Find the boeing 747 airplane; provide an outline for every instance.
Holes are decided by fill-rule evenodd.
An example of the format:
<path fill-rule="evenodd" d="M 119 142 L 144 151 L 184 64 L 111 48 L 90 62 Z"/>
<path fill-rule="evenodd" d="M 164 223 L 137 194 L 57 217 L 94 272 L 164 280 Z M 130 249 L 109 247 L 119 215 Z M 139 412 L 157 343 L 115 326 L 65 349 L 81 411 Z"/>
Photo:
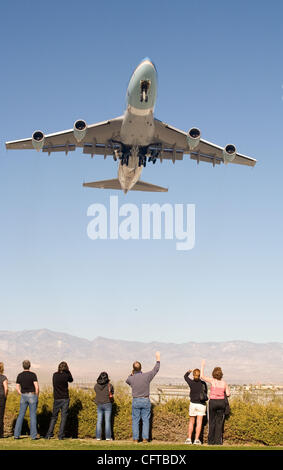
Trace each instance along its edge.
<path fill-rule="evenodd" d="M 233 163 L 251 166 L 256 165 L 256 160 L 247 156 L 237 153 L 236 148 L 233 144 L 228 144 L 224 148 L 202 139 L 199 128 L 193 127 L 187 132 L 178 129 L 155 118 L 153 113 L 156 100 L 157 88 L 157 74 L 155 66 L 151 60 L 146 57 L 134 71 L 129 83 L 127 91 L 127 105 L 124 115 L 113 119 L 89 125 L 82 119 L 76 121 L 72 129 L 46 135 L 40 130 L 35 131 L 31 138 L 6 142 L 6 149 L 34 149 L 49 153 L 63 151 L 67 154 L 80 146 L 84 154 L 96 155 L 113 156 L 114 161 L 119 162 L 117 179 L 113 179 L 84 183 L 85 187 L 121 190 L 126 194 L 129 190 L 161 192 L 166 192 L 167 188 L 144 182 L 140 178 L 143 168 L 149 163 L 155 164 L 157 160 L 170 159 L 174 164 L 176 160 L 182 160 L 184 154 L 189 154 L 191 159 L 210 163 L 214 166 L 223 163 Z"/>

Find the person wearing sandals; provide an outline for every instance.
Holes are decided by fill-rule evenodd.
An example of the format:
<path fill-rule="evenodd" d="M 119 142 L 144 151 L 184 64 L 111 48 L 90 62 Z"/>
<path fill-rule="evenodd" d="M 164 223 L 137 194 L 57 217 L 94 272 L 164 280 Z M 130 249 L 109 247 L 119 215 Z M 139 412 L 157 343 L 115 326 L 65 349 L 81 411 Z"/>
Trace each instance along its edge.
<path fill-rule="evenodd" d="M 208 445 L 222 445 L 223 441 L 223 428 L 225 416 L 225 409 L 226 405 L 225 396 L 228 397 L 230 396 L 230 390 L 228 385 L 223 379 L 223 373 L 221 367 L 215 367 L 212 372 L 212 377 L 206 377 L 204 374 L 205 360 L 203 360 L 201 366 L 201 379 L 202 379 L 211 384 L 208 411 L 209 409 L 209 420 Z"/>
<path fill-rule="evenodd" d="M 97 406 L 97 413 L 96 436 L 96 440 L 101 440 L 102 428 L 103 416 L 105 419 L 105 436 L 106 440 L 111 440 L 112 436 L 111 424 L 112 406 L 112 402 L 114 394 L 114 388 L 109 379 L 107 372 L 101 372 L 94 387 L 96 393 L 95 402 Z"/>
<path fill-rule="evenodd" d="M 187 444 L 192 444 L 192 436 L 194 428 L 196 422 L 195 439 L 193 444 L 200 445 L 202 444 L 199 438 L 201 433 L 203 417 L 206 413 L 207 386 L 204 381 L 200 380 L 200 369 L 194 369 L 193 371 L 189 370 L 185 373 L 184 378 L 188 384 L 190 388 L 189 424 L 188 431 L 188 437 L 185 442 Z M 189 376 L 192 371 L 193 373 L 193 380 Z"/>

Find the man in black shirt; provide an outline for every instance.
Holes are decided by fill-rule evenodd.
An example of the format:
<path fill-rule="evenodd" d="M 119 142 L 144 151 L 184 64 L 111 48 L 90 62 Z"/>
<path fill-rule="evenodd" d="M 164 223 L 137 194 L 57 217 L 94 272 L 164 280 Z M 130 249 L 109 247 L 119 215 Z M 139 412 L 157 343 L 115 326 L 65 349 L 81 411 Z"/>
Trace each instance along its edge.
<path fill-rule="evenodd" d="M 73 382 L 73 378 L 69 370 L 68 366 L 66 362 L 61 362 L 58 367 L 58 372 L 53 373 L 53 392 L 54 398 L 53 411 L 49 427 L 47 434 L 45 438 L 50 439 L 53 435 L 54 428 L 56 424 L 59 412 L 61 409 L 61 420 L 58 438 L 60 439 L 64 439 L 64 434 L 67 418 L 69 406 L 69 398 L 68 383 Z"/>
<path fill-rule="evenodd" d="M 20 436 L 23 422 L 27 408 L 29 406 L 30 416 L 30 431 L 31 439 L 33 440 L 37 439 L 37 416 L 36 416 L 38 401 L 39 389 L 38 382 L 36 374 L 29 370 L 31 366 L 30 361 L 27 360 L 23 361 L 23 372 L 17 375 L 16 386 L 16 390 L 21 396 L 20 405 L 20 409 L 18 417 L 16 423 L 14 433 L 14 438 L 19 440 Z"/>

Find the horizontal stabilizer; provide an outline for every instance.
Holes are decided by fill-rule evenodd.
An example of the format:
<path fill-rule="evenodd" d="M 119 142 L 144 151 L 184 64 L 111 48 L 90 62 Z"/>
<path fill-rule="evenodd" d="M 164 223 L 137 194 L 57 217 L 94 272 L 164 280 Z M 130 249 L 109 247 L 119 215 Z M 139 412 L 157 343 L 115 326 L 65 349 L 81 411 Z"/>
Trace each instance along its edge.
<path fill-rule="evenodd" d="M 94 182 L 87 183 L 83 183 L 83 186 L 88 187 L 94 188 L 109 189 L 113 189 L 120 190 L 122 189 L 120 183 L 118 179 L 111 179 L 107 180 L 103 180 Z"/>
<path fill-rule="evenodd" d="M 167 192 L 168 190 L 168 188 L 166 188 L 148 183 L 143 181 L 139 180 L 134 186 L 131 190 L 141 191 L 158 192 Z"/>
<path fill-rule="evenodd" d="M 93 182 L 87 183 L 83 183 L 84 188 L 85 187 L 97 188 L 106 189 L 113 189 L 120 190 L 124 189 L 122 188 L 119 180 L 117 179 L 111 179 L 109 180 L 104 180 Z M 163 187 L 151 184 L 140 180 L 130 189 L 136 191 L 160 192 L 167 192 L 168 190 L 169 189 Z"/>

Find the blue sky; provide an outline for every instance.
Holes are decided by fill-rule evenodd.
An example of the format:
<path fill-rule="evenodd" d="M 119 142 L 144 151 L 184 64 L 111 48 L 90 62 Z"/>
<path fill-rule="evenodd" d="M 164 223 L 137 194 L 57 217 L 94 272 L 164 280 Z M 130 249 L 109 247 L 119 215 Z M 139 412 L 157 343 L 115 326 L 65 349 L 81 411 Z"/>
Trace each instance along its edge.
<path fill-rule="evenodd" d="M 1 215 L 0 250 L 0 290 L 1 330 L 48 328 L 92 339 L 97 336 L 145 341 L 166 341 L 170 342 L 248 340 L 258 342 L 282 341 L 283 184 L 282 132 L 283 128 L 282 2 L 171 1 L 84 1 L 38 2 L 32 0 L 0 3 L 0 47 L 2 63 L 0 81 L 0 211 Z M 196 205 L 196 242 L 194 250 L 177 252 L 174 240 L 90 240 L 87 236 L 87 208 L 94 203 L 109 205 L 109 192 L 82 188 L 82 182 L 116 177 L 117 167 L 111 158 L 96 157 L 92 160 L 77 150 L 66 157 L 64 153 L 50 156 L 32 151 L 5 151 L 5 141 L 31 136 L 36 128 L 48 133 L 71 128 L 75 119 L 82 118 L 91 123 L 118 116 L 124 113 L 126 89 L 132 71 L 145 55 L 153 59 L 158 71 L 158 93 L 155 116 L 183 130 L 198 126 L 204 139 L 223 145 L 232 141 L 240 152 L 257 158 L 256 168 L 230 165 L 215 168 L 205 163 L 198 165 L 187 157 L 181 162 L 151 165 L 143 171 L 143 180 L 168 187 L 169 193 L 139 193 L 119 194 L 119 203 L 180 203 Z"/>

